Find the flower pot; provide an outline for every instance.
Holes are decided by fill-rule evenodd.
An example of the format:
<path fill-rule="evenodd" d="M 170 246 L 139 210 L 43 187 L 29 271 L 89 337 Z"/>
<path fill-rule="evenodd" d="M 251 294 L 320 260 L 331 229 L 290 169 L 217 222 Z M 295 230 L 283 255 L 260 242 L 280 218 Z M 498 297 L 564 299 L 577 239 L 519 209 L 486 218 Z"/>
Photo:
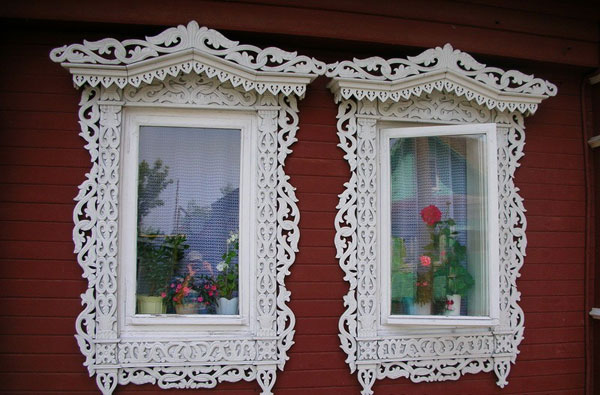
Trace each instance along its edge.
<path fill-rule="evenodd" d="M 238 315 L 238 297 L 235 297 L 231 299 L 223 298 L 219 298 L 216 311 L 220 315 Z"/>
<path fill-rule="evenodd" d="M 199 310 L 199 304 L 196 302 L 191 302 L 193 303 L 189 303 L 175 304 L 176 315 L 177 314 L 198 314 Z"/>
<path fill-rule="evenodd" d="M 446 308 L 445 315 L 450 316 L 458 316 L 462 313 L 460 313 L 461 309 L 461 295 L 459 294 L 454 294 L 452 295 L 446 295 Z"/>
<path fill-rule="evenodd" d="M 163 297 L 158 296 L 137 295 L 137 314 L 166 314 L 166 306 L 163 302 Z"/>
<path fill-rule="evenodd" d="M 175 303 L 175 310 L 177 314 L 199 314 L 200 304 L 197 300 L 198 296 L 198 291 L 192 290 L 183 298 L 182 303 Z"/>
<path fill-rule="evenodd" d="M 414 304 L 414 315 L 431 315 L 432 302 L 428 302 L 423 304 L 417 303 Z"/>

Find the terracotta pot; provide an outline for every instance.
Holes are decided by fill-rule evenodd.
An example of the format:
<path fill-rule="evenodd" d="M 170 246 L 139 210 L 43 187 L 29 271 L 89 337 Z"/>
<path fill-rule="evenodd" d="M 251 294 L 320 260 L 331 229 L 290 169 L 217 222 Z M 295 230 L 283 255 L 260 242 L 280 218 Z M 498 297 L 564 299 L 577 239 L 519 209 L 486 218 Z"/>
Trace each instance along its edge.
<path fill-rule="evenodd" d="M 137 295 L 137 314 L 166 314 L 166 306 L 163 302 L 163 297 L 158 296 Z"/>
<path fill-rule="evenodd" d="M 220 315 L 238 315 L 238 297 L 235 297 L 231 299 L 223 298 L 219 298 L 216 311 Z"/>

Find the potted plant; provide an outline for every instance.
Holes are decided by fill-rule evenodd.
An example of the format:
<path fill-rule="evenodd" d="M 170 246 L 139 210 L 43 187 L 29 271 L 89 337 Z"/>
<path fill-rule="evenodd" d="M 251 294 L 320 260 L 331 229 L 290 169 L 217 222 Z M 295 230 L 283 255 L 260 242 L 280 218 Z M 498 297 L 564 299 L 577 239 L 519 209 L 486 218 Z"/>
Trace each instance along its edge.
<path fill-rule="evenodd" d="M 171 304 L 176 314 L 197 314 L 203 305 L 200 302 L 202 301 L 199 290 L 194 283 L 194 278 L 195 272 L 190 264 L 187 266 L 188 272 L 185 277 L 176 277 L 166 286 L 161 295 L 166 304 Z"/>
<path fill-rule="evenodd" d="M 238 291 L 239 272 L 237 264 L 233 264 L 232 260 L 239 255 L 239 241 L 237 233 L 231 233 L 226 243 L 226 251 L 222 256 L 222 261 L 217 266 L 218 273 L 216 280 L 219 295 L 217 309 L 217 314 L 226 315 L 234 315 L 238 314 L 238 297 L 233 295 Z"/>
<path fill-rule="evenodd" d="M 149 234 L 140 234 L 138 237 L 137 252 L 138 266 L 138 279 L 137 312 L 140 314 L 164 314 L 166 311 L 166 306 L 163 302 L 161 295 L 165 283 L 172 277 L 175 272 L 179 262 L 183 257 L 185 249 L 189 247 L 185 242 L 187 238 L 183 235 L 166 236 L 155 233 Z M 139 281 L 143 278 L 143 282 Z"/>
<path fill-rule="evenodd" d="M 406 251 L 404 239 L 400 237 L 392 237 L 391 281 L 392 299 L 392 314 L 415 314 L 413 309 L 415 293 L 415 276 L 413 270 L 405 264 Z"/>
<path fill-rule="evenodd" d="M 217 284 L 213 277 L 206 275 L 202 275 L 200 278 L 200 282 L 197 289 L 199 294 L 197 299 L 200 305 L 200 314 L 213 314 L 217 307 L 218 293 L 218 289 Z"/>
<path fill-rule="evenodd" d="M 461 300 L 474 284 L 474 280 L 466 268 L 466 247 L 461 244 L 457 238 L 458 234 L 454 229 L 456 222 L 451 218 L 443 220 L 441 212 L 434 204 L 422 209 L 421 216 L 429 229 L 431 238 L 431 243 L 424 247 L 427 255 L 436 263 L 432 278 L 439 287 L 444 295 L 447 315 L 460 315 Z"/>

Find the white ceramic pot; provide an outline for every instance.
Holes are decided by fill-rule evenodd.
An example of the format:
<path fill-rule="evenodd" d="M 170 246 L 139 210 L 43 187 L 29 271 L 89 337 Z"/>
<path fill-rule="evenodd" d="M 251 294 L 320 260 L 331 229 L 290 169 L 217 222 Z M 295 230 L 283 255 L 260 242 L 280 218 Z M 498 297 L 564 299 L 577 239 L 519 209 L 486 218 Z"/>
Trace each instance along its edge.
<path fill-rule="evenodd" d="M 218 315 L 238 315 L 238 297 L 235 297 L 231 299 L 223 298 L 219 298 L 217 306 L 216 311 Z"/>
<path fill-rule="evenodd" d="M 137 295 L 137 314 L 166 314 L 166 306 L 163 302 L 163 298 L 159 296 L 155 296 Z"/>
<path fill-rule="evenodd" d="M 455 294 L 451 295 L 446 295 L 446 308 L 445 315 L 450 316 L 458 316 L 460 315 L 461 305 L 461 295 L 459 294 Z"/>
<path fill-rule="evenodd" d="M 417 303 L 414 304 L 414 315 L 431 315 L 431 309 L 432 305 L 431 302 L 428 302 L 423 304 Z"/>

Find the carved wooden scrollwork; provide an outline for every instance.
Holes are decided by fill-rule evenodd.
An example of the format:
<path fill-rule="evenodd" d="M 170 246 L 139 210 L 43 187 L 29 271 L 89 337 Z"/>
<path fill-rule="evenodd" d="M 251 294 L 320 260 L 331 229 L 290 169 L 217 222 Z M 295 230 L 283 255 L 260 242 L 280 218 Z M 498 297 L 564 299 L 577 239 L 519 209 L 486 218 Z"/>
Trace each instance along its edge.
<path fill-rule="evenodd" d="M 506 385 L 511 363 L 515 362 L 523 335 L 524 315 L 520 307 L 516 281 L 524 259 L 526 242 L 526 222 L 522 200 L 514 183 L 514 173 L 523 154 L 524 138 L 524 115 L 533 113 L 542 99 L 556 94 L 556 86 L 546 81 L 514 71 L 505 71 L 478 63 L 471 56 L 447 46 L 431 49 L 414 58 L 385 60 L 378 58 L 340 62 L 328 65 L 327 76 L 333 79 L 329 85 L 338 104 L 337 126 L 340 145 L 350 168 L 350 177 L 340 197 L 335 220 L 337 257 L 349 286 L 344 302 L 346 308 L 339 321 L 341 347 L 346 353 L 351 373 L 357 370 L 363 394 L 371 394 L 375 379 L 405 377 L 414 382 L 456 380 L 463 374 L 495 371 L 500 388 Z M 376 145 L 378 122 L 397 122 L 451 124 L 495 123 L 498 131 L 498 178 L 500 245 L 500 288 L 498 306 L 500 313 L 499 324 L 473 330 L 452 328 L 438 329 L 426 334 L 397 325 L 391 330 L 389 325 L 384 328 L 379 320 L 381 272 L 376 237 L 379 152 Z"/>
<path fill-rule="evenodd" d="M 83 309 L 76 321 L 76 337 L 90 375 L 96 375 L 97 385 L 104 394 L 111 394 L 117 385 L 153 383 L 162 388 L 211 388 L 224 381 L 257 380 L 264 394 L 270 394 L 276 379 L 276 370 L 284 367 L 289 349 L 293 343 L 295 318 L 287 303 L 291 297 L 284 282 L 298 250 L 299 232 L 299 213 L 294 190 L 283 168 L 298 129 L 297 99 L 303 95 L 309 82 L 325 71 L 325 63 L 276 48 L 262 49 L 228 40 L 219 33 L 191 22 L 146 39 L 120 41 L 109 39 L 61 47 L 52 51 L 51 58 L 70 70 L 77 86 L 83 86 L 79 114 L 81 133 L 90 156 L 91 166 L 75 200 L 73 236 L 78 262 L 89 285 L 82 297 Z M 119 205 L 122 138 L 124 132 L 123 113 L 126 106 L 161 108 L 213 109 L 254 114 L 256 126 L 256 145 L 250 148 L 256 157 L 255 214 L 253 227 L 255 272 L 253 295 L 255 309 L 250 315 L 252 333 L 220 331 L 216 337 L 198 325 L 195 334 L 175 339 L 146 334 L 128 334 L 124 339 L 119 319 L 119 267 L 125 263 L 118 261 L 120 209 Z M 143 60 L 143 71 L 135 70 Z"/>

